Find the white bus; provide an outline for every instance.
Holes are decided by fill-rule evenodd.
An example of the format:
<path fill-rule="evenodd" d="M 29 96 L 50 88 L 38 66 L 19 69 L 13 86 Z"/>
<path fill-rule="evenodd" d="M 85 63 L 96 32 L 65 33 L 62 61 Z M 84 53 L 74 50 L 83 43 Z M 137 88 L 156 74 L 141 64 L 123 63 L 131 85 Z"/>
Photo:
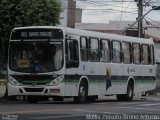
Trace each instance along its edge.
<path fill-rule="evenodd" d="M 99 95 L 116 95 L 118 100 L 133 100 L 133 94 L 154 89 L 156 81 L 156 67 L 154 53 L 154 45 L 153 40 L 109 34 L 68 28 L 45 26 L 37 26 L 35 27 L 22 27 L 13 29 L 10 39 L 8 67 L 8 84 L 7 88 L 8 96 L 26 96 L 29 102 L 34 102 L 51 97 L 55 99 L 69 97 L 73 97 L 75 102 L 80 103 L 84 103 L 89 100 L 93 100 L 97 99 Z"/>

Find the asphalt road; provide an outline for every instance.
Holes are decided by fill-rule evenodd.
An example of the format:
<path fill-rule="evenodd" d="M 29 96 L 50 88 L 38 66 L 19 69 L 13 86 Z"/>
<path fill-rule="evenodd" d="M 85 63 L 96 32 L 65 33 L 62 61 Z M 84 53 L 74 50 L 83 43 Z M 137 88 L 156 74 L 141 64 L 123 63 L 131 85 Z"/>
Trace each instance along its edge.
<path fill-rule="evenodd" d="M 73 99 L 67 99 L 63 102 L 43 102 L 36 104 L 31 104 L 20 101 L 16 102 L 17 101 L 0 101 L 0 119 L 5 120 L 100 120 L 98 119 L 105 120 L 156 120 L 160 120 L 160 96 L 148 96 L 142 99 L 136 99 L 130 102 L 118 102 L 115 98 L 115 97 L 110 98 L 107 97 L 99 100 L 93 103 L 81 104 L 76 104 L 71 100 Z"/>

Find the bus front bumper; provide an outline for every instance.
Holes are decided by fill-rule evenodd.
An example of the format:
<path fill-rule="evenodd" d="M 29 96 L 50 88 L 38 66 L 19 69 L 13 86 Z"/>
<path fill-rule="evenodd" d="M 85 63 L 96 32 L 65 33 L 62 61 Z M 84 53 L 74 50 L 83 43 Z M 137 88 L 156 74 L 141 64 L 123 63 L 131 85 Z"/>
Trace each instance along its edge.
<path fill-rule="evenodd" d="M 55 86 L 15 86 L 9 83 L 8 84 L 8 96 L 32 96 L 32 95 L 35 96 L 64 96 L 64 84 L 62 84 Z"/>

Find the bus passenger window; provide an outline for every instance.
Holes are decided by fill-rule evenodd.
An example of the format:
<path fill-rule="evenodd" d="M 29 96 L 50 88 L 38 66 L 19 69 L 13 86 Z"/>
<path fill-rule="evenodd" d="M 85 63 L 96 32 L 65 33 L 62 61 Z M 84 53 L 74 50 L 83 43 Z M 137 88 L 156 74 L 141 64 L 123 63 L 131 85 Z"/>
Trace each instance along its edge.
<path fill-rule="evenodd" d="M 87 42 L 87 38 L 85 37 L 81 37 L 80 45 L 81 49 L 80 47 L 81 51 L 81 60 L 84 61 L 88 61 L 88 49 L 87 45 L 88 47 Z"/>
<path fill-rule="evenodd" d="M 140 64 L 140 44 L 136 43 L 133 43 L 133 63 L 138 64 Z"/>
<path fill-rule="evenodd" d="M 123 58 L 123 62 L 127 64 L 131 63 L 131 44 L 128 42 L 123 42 L 122 45 Z"/>
<path fill-rule="evenodd" d="M 113 62 L 118 63 L 122 62 L 121 61 L 121 43 L 117 41 L 113 41 L 112 46 L 112 51 L 113 59 L 112 57 Z"/>
<path fill-rule="evenodd" d="M 78 44 L 77 40 L 72 40 L 70 39 L 66 41 L 66 67 L 69 68 L 74 67 L 78 67 L 79 65 L 79 57 Z"/>
<path fill-rule="evenodd" d="M 145 64 L 149 64 L 149 46 L 147 45 L 142 45 L 142 63 Z"/>
<path fill-rule="evenodd" d="M 150 63 L 152 64 L 156 63 L 154 61 L 154 47 L 152 46 L 150 46 Z"/>
<path fill-rule="evenodd" d="M 90 38 L 90 60 L 93 61 L 99 61 L 99 48 L 98 39 L 94 38 Z"/>
<path fill-rule="evenodd" d="M 110 41 L 108 40 L 101 40 L 101 61 L 104 62 L 110 62 Z"/>

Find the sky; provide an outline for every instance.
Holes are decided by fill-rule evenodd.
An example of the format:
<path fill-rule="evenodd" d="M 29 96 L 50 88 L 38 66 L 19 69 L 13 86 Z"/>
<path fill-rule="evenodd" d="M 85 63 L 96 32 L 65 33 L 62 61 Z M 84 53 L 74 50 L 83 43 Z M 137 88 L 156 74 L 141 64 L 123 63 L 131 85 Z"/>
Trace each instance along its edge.
<path fill-rule="evenodd" d="M 79 8 L 83 9 L 82 16 L 82 22 L 85 23 L 109 23 L 109 21 L 135 21 L 138 15 L 137 9 L 138 11 L 137 4 L 137 3 L 132 0 L 76 0 L 76 7 Z M 146 21 L 160 21 L 160 10 L 155 10 L 157 11 L 151 11 L 145 18 Z M 144 12 L 143 14 L 151 9 L 151 6 L 160 6 L 160 0 L 143 0 L 143 2 L 146 6 L 144 8 Z M 148 5 L 150 6 L 147 6 Z"/>

